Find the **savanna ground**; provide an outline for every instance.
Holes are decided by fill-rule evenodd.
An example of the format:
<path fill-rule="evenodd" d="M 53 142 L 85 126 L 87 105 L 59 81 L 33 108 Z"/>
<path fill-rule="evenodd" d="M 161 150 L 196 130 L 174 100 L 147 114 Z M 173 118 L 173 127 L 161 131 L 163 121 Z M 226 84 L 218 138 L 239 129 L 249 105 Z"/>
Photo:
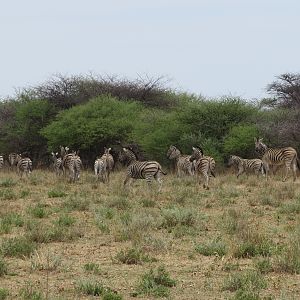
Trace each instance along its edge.
<path fill-rule="evenodd" d="M 103 299 L 151 299 L 157 297 L 172 299 L 300 299 L 300 179 L 283 183 L 279 174 L 267 181 L 263 178 L 242 175 L 238 180 L 231 171 L 211 180 L 211 189 L 207 191 L 195 184 L 195 178 L 179 179 L 171 174 L 164 177 L 162 193 L 150 192 L 145 181 L 137 181 L 127 190 L 123 190 L 124 171 L 112 173 L 110 184 L 96 183 L 92 171 L 84 171 L 78 184 L 71 184 L 49 171 L 34 170 L 30 177 L 20 179 L 14 172 L 2 171 L 0 175 L 0 299 L 90 299 L 96 297 Z"/>

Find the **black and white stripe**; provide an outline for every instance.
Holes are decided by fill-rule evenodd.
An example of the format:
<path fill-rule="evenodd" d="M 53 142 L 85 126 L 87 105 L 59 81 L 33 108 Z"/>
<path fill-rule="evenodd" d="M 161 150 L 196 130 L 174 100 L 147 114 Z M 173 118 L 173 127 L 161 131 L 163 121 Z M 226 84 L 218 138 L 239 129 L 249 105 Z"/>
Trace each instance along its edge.
<path fill-rule="evenodd" d="M 82 162 L 79 156 L 75 154 L 71 158 L 68 163 L 68 168 L 71 182 L 76 182 L 74 181 L 79 180 L 81 171 L 82 163 Z"/>
<path fill-rule="evenodd" d="M 96 174 L 97 179 L 99 179 L 103 182 L 109 182 L 109 179 L 110 173 L 113 169 L 114 165 L 114 160 L 112 155 L 110 154 L 111 148 L 106 148 L 105 146 L 104 150 L 104 154 L 99 158 L 95 161 L 94 166 L 95 176 Z"/>
<path fill-rule="evenodd" d="M 167 153 L 167 158 L 171 160 L 175 160 L 176 161 L 176 165 L 177 175 L 180 176 L 183 174 L 192 175 L 190 176 L 194 175 L 194 168 L 193 161 L 190 161 L 190 155 L 182 155 L 180 150 L 176 147 L 173 145 L 171 145 L 168 150 Z"/>
<path fill-rule="evenodd" d="M 284 165 L 286 169 L 285 175 L 283 179 L 284 182 L 288 178 L 289 172 L 292 168 L 293 178 L 295 182 L 297 175 L 297 165 L 300 170 L 300 164 L 296 150 L 294 148 L 290 147 L 281 148 L 277 149 L 273 148 L 268 148 L 262 141 L 264 140 L 261 138 L 255 138 L 255 149 L 258 153 L 262 155 L 262 160 L 264 164 L 266 171 L 266 176 L 267 176 L 271 166 L 276 166 Z"/>
<path fill-rule="evenodd" d="M 58 157 L 58 153 L 51 152 L 53 163 L 53 168 L 56 174 L 56 175 L 60 175 L 63 171 L 62 164 L 62 158 L 60 157 Z"/>
<path fill-rule="evenodd" d="M 4 165 L 4 159 L 2 155 L 0 155 L 0 169 L 2 169 Z"/>
<path fill-rule="evenodd" d="M 21 177 L 22 177 L 24 173 L 28 176 L 32 171 L 32 162 L 30 158 L 26 157 L 27 158 L 20 158 L 17 163 L 17 173 L 21 175 Z"/>
<path fill-rule="evenodd" d="M 215 177 L 214 171 L 215 167 L 215 161 L 212 157 L 206 156 L 203 155 L 203 152 L 201 147 L 192 147 L 193 152 L 190 158 L 190 161 L 196 161 L 195 164 L 195 168 L 196 174 L 199 179 L 199 185 L 200 183 L 200 178 L 199 174 L 203 176 L 205 181 L 203 185 L 204 188 L 209 189 L 209 180 L 211 176 Z"/>
<path fill-rule="evenodd" d="M 123 154 L 129 162 L 129 165 L 127 169 L 127 173 L 126 177 L 124 181 L 124 187 L 130 179 L 145 179 L 150 187 L 151 181 L 155 179 L 159 184 L 159 192 L 161 189 L 162 185 L 162 181 L 160 177 L 162 173 L 163 174 L 166 175 L 166 173 L 162 171 L 162 167 L 161 166 L 158 162 L 154 161 L 137 161 L 136 155 L 135 155 L 133 151 L 127 148 L 123 148 Z"/>
<path fill-rule="evenodd" d="M 229 157 L 228 166 L 232 166 L 232 165 L 236 166 L 238 170 L 237 177 L 237 179 L 240 175 L 249 170 L 254 172 L 258 177 L 260 173 L 264 176 L 265 176 L 265 168 L 262 160 L 258 159 L 244 159 L 238 156 L 232 155 Z"/>
<path fill-rule="evenodd" d="M 10 167 L 17 166 L 18 161 L 21 159 L 21 154 L 14 153 L 10 153 L 8 157 L 8 159 Z"/>

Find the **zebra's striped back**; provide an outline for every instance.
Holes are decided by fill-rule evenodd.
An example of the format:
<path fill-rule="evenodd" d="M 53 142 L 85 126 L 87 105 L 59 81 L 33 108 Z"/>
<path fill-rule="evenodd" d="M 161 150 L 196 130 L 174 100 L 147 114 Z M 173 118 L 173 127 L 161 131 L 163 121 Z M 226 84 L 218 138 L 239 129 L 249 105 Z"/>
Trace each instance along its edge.
<path fill-rule="evenodd" d="M 173 145 L 171 145 L 168 150 L 167 153 L 167 158 L 171 160 L 176 160 L 177 174 L 179 177 L 181 174 L 182 173 L 192 175 L 193 175 L 194 171 L 193 161 L 192 163 L 190 160 L 190 155 L 182 155 L 179 149 Z"/>
<path fill-rule="evenodd" d="M 287 179 L 289 171 L 292 169 L 294 180 L 296 180 L 297 165 L 300 169 L 300 164 L 297 153 L 295 149 L 291 147 L 286 147 L 277 149 L 273 148 L 269 148 L 262 142 L 263 138 L 256 138 L 255 141 L 255 150 L 262 155 L 262 160 L 266 169 L 266 173 L 267 175 L 270 166 L 274 165 L 276 166 L 281 165 L 285 165 L 286 169 L 286 173 L 283 182 Z"/>
<path fill-rule="evenodd" d="M 258 159 L 244 159 L 238 156 L 232 155 L 231 155 L 228 162 L 228 166 L 234 165 L 237 167 L 238 171 L 237 177 L 238 177 L 245 172 L 245 171 L 250 170 L 254 171 L 258 176 L 260 172 L 264 177 L 265 173 L 265 168 L 262 160 Z"/>
<path fill-rule="evenodd" d="M 16 153 L 10 153 L 8 157 L 9 163 L 11 167 L 14 166 L 16 166 L 18 162 L 21 158 L 21 155 Z"/>
<path fill-rule="evenodd" d="M 204 188 L 209 189 L 209 178 L 212 176 L 210 175 L 215 176 L 213 172 L 215 165 L 211 165 L 212 160 L 208 157 L 202 157 L 195 162 L 195 169 L 196 173 L 198 176 L 201 175 L 204 177 L 205 181 L 205 182 L 203 185 Z M 200 184 L 200 181 L 199 182 Z"/>
<path fill-rule="evenodd" d="M 105 159 L 107 164 L 108 171 L 112 171 L 114 166 L 114 161 L 113 157 L 110 153 L 111 148 L 104 148 L 104 153 L 101 158 Z"/>
<path fill-rule="evenodd" d="M 27 175 L 29 175 L 32 171 L 32 162 L 30 158 L 22 158 L 18 161 L 17 166 L 17 172 L 22 175 L 21 176 L 25 173 Z"/>
<path fill-rule="evenodd" d="M 73 157 L 69 160 L 68 167 L 70 176 L 70 180 L 73 182 L 75 182 L 77 180 L 79 180 L 81 171 L 82 162 L 79 156 L 75 155 L 73 155 Z"/>
<path fill-rule="evenodd" d="M 146 180 L 149 185 L 154 178 L 160 184 L 159 188 L 159 192 L 161 190 L 162 182 L 160 175 L 162 174 L 166 175 L 166 173 L 162 171 L 162 168 L 160 164 L 156 161 L 137 161 L 136 158 L 135 154 L 130 150 L 126 148 L 123 148 L 124 154 L 131 158 L 130 163 L 127 169 L 127 175 L 124 182 L 124 187 L 130 178 L 135 179 L 146 179 Z"/>
<path fill-rule="evenodd" d="M 208 156 L 204 156 L 204 155 L 203 151 L 201 147 L 192 147 L 192 151 L 193 150 L 191 157 L 190 155 L 190 160 L 191 162 L 196 161 L 195 164 L 195 168 L 196 170 L 196 165 L 198 160 L 204 158 L 208 160 L 209 162 L 209 164 L 210 174 L 215 177 L 215 173 L 214 172 L 216 165 L 216 163 L 213 157 Z M 203 162 L 204 164 L 204 161 Z"/>
<path fill-rule="evenodd" d="M 0 157 L 0 169 L 2 169 L 4 164 L 4 160 L 2 154 Z"/>
<path fill-rule="evenodd" d="M 98 158 L 100 159 L 96 159 L 94 165 L 95 177 L 96 175 L 97 179 L 101 179 L 101 181 L 105 182 L 107 179 L 107 164 L 106 159 Z"/>

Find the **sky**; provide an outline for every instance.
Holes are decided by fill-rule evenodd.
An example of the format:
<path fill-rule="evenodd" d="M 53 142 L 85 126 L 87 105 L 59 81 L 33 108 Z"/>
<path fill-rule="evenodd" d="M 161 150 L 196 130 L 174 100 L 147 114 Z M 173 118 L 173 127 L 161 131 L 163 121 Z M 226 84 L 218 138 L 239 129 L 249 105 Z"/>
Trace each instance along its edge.
<path fill-rule="evenodd" d="M 225 95 L 239 96 L 246 99 L 257 99 L 267 96 L 265 87 L 279 75 L 286 72 L 300 72 L 300 1 L 296 0 L 118 0 L 53 0 L 49 1 L 33 0 L 1 0 L 0 5 L 0 68 L 1 76 L 0 97 L 13 96 L 16 89 L 33 86 L 45 82 L 55 74 L 72 75 L 96 74 L 103 75 L 115 75 L 123 78 L 134 79 L 140 76 L 153 78 L 164 76 L 171 88 L 208 97 L 219 97 Z"/>

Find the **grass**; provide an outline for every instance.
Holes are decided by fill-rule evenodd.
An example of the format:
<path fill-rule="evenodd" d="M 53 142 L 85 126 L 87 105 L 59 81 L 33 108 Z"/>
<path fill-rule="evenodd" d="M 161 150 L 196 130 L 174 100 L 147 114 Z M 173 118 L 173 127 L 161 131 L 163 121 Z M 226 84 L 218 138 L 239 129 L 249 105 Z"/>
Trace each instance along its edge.
<path fill-rule="evenodd" d="M 169 274 L 162 265 L 156 269 L 156 270 L 152 269 L 144 274 L 141 279 L 134 294 L 135 296 L 140 295 L 144 295 L 158 297 L 168 297 L 170 294 L 169 288 L 175 286 L 177 282 L 173 279 L 171 279 Z"/>
<path fill-rule="evenodd" d="M 48 191 L 48 197 L 51 198 L 57 198 L 66 197 L 67 195 L 67 193 L 66 193 L 60 189 L 52 189 Z"/>
<path fill-rule="evenodd" d="M 9 294 L 8 290 L 4 288 L 0 288 L 0 300 L 4 300 L 8 298 L 7 297 L 9 296 Z"/>
<path fill-rule="evenodd" d="M 1 252 L 2 252 L 4 256 L 12 257 L 16 257 L 20 258 L 29 257 L 32 252 L 36 249 L 36 244 L 28 239 L 24 236 L 19 236 L 17 237 L 5 239 L 2 243 L 1 248 Z"/>
<path fill-rule="evenodd" d="M 110 184 L 95 185 L 91 170 L 84 170 L 79 181 L 70 185 L 67 179 L 57 177 L 51 172 L 38 170 L 33 180 L 26 178 L 21 179 L 13 173 L 4 170 L 0 175 L 1 188 L 0 203 L 0 287 L 7 289 L 9 299 L 35 298 L 40 299 L 122 299 L 163 297 L 169 299 L 300 299 L 298 284 L 300 271 L 299 220 L 299 200 L 300 190 L 299 179 L 294 183 L 272 178 L 267 182 L 255 176 L 243 177 L 238 180 L 232 175 L 218 171 L 207 191 L 196 185 L 194 179 L 188 177 L 178 178 L 169 173 L 164 179 L 162 193 L 150 192 L 145 181 L 138 181 L 123 191 L 124 171 L 112 172 Z M 254 279 L 255 275 L 264 284 L 260 287 Z M 65 192 L 64 197 L 55 192 Z M 29 283 L 24 283 L 24 278 L 29 279 Z M 164 271 L 158 269 L 165 265 Z M 91 296 L 98 293 L 102 295 Z"/>

